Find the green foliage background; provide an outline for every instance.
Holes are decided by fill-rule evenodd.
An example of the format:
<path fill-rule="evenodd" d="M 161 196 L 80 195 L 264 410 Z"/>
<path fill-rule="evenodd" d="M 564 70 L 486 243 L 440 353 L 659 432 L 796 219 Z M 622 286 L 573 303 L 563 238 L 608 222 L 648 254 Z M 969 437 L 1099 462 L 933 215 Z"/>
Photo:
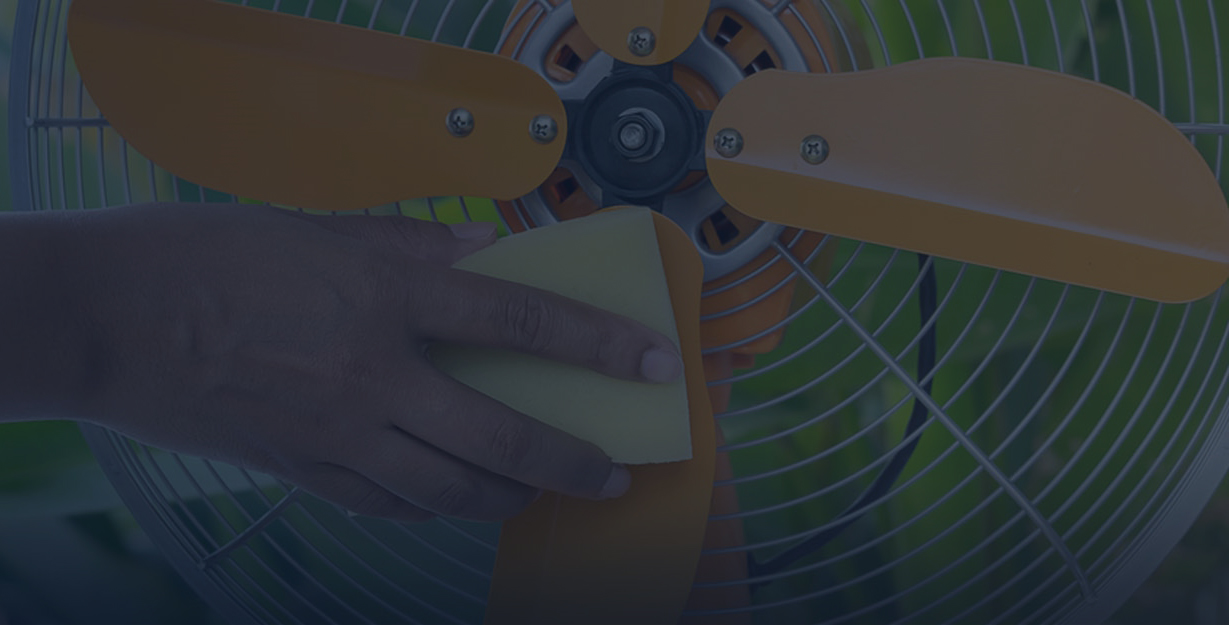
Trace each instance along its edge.
<path fill-rule="evenodd" d="M 219 620 L 175 575 L 125 510 L 96 465 L 75 426 L 69 423 L 0 424 L 0 622 L 109 623 L 159 622 L 212 623 Z M 1214 74 L 1205 66 L 1190 89 L 1163 89 L 1160 72 L 1185 72 L 1179 55 L 1151 58 L 1152 41 L 1132 42 L 1133 75 L 1121 54 L 1105 53 L 1094 70 L 1090 51 L 1125 49 L 1118 9 L 1132 21 L 1155 17 L 1159 26 L 1154 38 L 1162 42 L 1178 37 L 1181 26 L 1202 25 L 1188 33 L 1197 59 L 1211 54 L 1206 2 L 1182 2 L 1187 22 L 1179 23 L 1175 0 L 1088 1 L 1096 25 L 1090 43 L 1080 2 L 1061 0 L 1051 3 L 1059 29 L 1051 33 L 1046 3 L 1028 0 L 1011 5 L 999 0 L 980 3 L 980 16 L 968 2 L 945 2 L 949 17 L 956 25 L 981 18 L 994 31 L 1008 33 L 985 40 L 978 37 L 948 37 L 938 3 L 932 1 L 870 0 L 881 22 L 885 45 L 870 47 L 875 65 L 952 53 L 953 48 L 964 54 L 1066 69 L 1136 93 L 1147 103 L 1173 112 L 1171 118 L 1213 119 L 1218 116 Z M 1117 623 L 1229 623 L 1229 490 L 1225 485 L 1172 555 L 1112 620 Z M 769 379 L 740 386 L 736 401 L 751 402 L 797 386 L 808 367 L 827 365 L 805 361 Z M 16 0 L 0 0 L 0 119 L 7 119 L 8 62 Z M 791 439 L 789 453 L 805 455 L 822 446 L 822 441 L 841 432 L 816 432 Z M 350 2 L 345 21 L 364 25 L 371 16 L 370 3 Z M 434 215 L 450 222 L 463 218 L 459 201 L 437 202 Z M 800 507 L 794 522 L 802 526 L 827 521 L 826 512 Z M 991 398 L 1003 379 L 984 375 L 972 394 Z M 338 0 L 317 0 L 312 15 L 332 18 L 341 7 Z M 734 455 L 741 469 L 752 470 L 769 460 L 750 453 Z M 950 480 L 967 472 L 967 467 L 941 466 L 934 480 Z M 403 213 L 417 217 L 433 216 L 425 203 L 405 203 Z M 0 186 L 8 189 L 8 150 L 0 150 Z M 489 203 L 472 199 L 466 207 L 480 217 L 490 209 Z M 745 501 L 770 500 L 780 493 L 742 492 Z M 1220 32 L 1229 33 L 1229 9 L 1218 13 Z M 1213 159 L 1215 143 L 1205 139 L 1196 145 Z M 1022 47 L 1015 36 L 1017 17 L 1027 37 Z M 934 452 L 932 436 L 919 451 L 919 458 Z M 0 209 L 11 210 L 9 194 L 0 193 Z M 1016 333 L 1023 345 L 1032 332 L 1026 328 Z M 790 409 L 817 411 L 809 404 L 793 404 Z M 799 401 L 830 402 L 836 399 L 811 397 Z M 983 279 L 976 276 L 964 288 L 974 288 Z M 952 384 L 957 372 L 935 384 Z M 1041 310 L 1047 302 L 1044 297 L 1032 303 Z M 112 612 L 100 612 L 93 606 L 111 606 Z M 306 0 L 288 0 L 284 3 L 306 5 Z"/>

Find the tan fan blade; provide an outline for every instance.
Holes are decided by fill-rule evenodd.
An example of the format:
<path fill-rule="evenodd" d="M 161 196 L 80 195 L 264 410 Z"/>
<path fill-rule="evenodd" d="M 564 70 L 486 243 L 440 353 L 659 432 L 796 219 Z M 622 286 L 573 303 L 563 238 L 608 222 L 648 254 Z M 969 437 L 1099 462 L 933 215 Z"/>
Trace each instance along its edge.
<path fill-rule="evenodd" d="M 316 209 L 358 209 L 410 198 L 462 194 L 512 200 L 532 190 L 551 173 L 563 151 L 566 120 L 563 105 L 549 85 L 529 68 L 497 55 L 207 0 L 75 0 L 69 13 L 68 32 L 73 54 L 91 98 L 118 132 L 140 152 L 169 171 L 193 182 L 246 197 Z M 458 139 L 449 131 L 448 117 L 456 107 L 471 111 L 474 121 L 470 135 Z M 531 136 L 531 124 L 538 115 L 548 115 L 558 123 L 558 137 L 546 144 Z"/>
<path fill-rule="evenodd" d="M 657 65 L 671 61 L 687 49 L 699 34 L 709 10 L 709 0 L 571 0 L 578 23 L 593 42 L 606 53 L 623 62 L 639 65 Z M 646 31 L 652 35 L 646 40 Z"/>
<path fill-rule="evenodd" d="M 932 59 L 864 72 L 840 74 L 804 74 L 765 70 L 738 84 L 717 108 L 710 127 L 707 160 L 711 179 L 729 204 L 756 218 L 930 254 L 1166 302 L 1190 301 L 1210 294 L 1229 278 L 1229 210 L 1217 181 L 1192 143 L 1155 111 L 1117 90 L 1082 79 L 1018 65 L 970 59 Z M 736 129 L 745 147 L 736 157 L 721 156 L 714 141 L 733 138 L 723 129 Z M 812 165 L 803 152 L 821 157 L 826 148 L 826 160 Z M 814 134 L 825 141 L 803 142 Z"/>
<path fill-rule="evenodd" d="M 693 456 L 686 461 L 630 466 L 633 486 L 628 493 L 614 500 L 592 501 L 548 493 L 502 527 L 485 621 L 489 625 L 520 623 L 572 625 L 647 623 L 662 625 L 678 622 L 688 601 L 704 541 L 712 499 L 716 452 L 716 426 L 710 403 L 701 353 L 699 324 L 703 266 L 692 240 L 669 219 L 654 213 L 658 244 L 669 288 L 685 366 Z"/>

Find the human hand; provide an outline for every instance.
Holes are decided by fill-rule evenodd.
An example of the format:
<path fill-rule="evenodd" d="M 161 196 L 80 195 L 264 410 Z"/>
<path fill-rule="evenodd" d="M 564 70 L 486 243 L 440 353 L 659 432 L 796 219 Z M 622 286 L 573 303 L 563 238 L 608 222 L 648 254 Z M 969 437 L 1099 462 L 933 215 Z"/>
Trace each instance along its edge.
<path fill-rule="evenodd" d="M 424 352 L 433 340 L 518 349 L 626 379 L 665 382 L 682 373 L 676 350 L 668 339 L 628 319 L 544 291 L 449 268 L 457 259 L 495 242 L 494 229 L 472 226 L 456 235 L 444 225 L 398 217 L 345 216 L 321 217 L 256 205 L 173 205 L 163 204 L 88 211 L 75 218 L 63 259 L 67 283 L 83 311 L 84 366 L 78 412 L 81 417 L 166 449 L 222 460 L 283 478 L 361 515 L 420 521 L 438 515 L 493 521 L 516 515 L 544 489 L 587 498 L 615 497 L 628 488 L 629 475 L 595 446 L 518 413 L 433 369 Z"/>

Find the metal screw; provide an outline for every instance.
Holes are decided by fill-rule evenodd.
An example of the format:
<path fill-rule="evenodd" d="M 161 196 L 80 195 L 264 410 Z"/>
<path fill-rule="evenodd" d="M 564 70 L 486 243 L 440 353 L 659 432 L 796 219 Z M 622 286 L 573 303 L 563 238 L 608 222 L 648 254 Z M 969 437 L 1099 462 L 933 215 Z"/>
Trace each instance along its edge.
<path fill-rule="evenodd" d="M 447 127 L 451 135 L 459 138 L 468 137 L 473 131 L 475 123 L 473 114 L 468 110 L 464 108 L 456 108 L 449 112 L 447 119 Z"/>
<path fill-rule="evenodd" d="M 549 115 L 543 114 L 535 117 L 531 122 L 529 131 L 533 139 L 538 142 L 544 144 L 548 144 L 554 141 L 558 135 L 558 124 L 556 120 Z"/>
<path fill-rule="evenodd" d="M 741 134 L 736 130 L 732 128 L 726 128 L 717 133 L 714 140 L 714 146 L 719 155 L 726 158 L 733 158 L 739 155 L 743 149 L 744 145 L 744 140 Z"/>
<path fill-rule="evenodd" d="M 651 110 L 639 107 L 634 107 L 626 110 L 621 114 L 612 127 L 610 137 L 611 146 L 626 159 L 638 163 L 648 162 L 660 154 L 664 146 L 666 138 L 666 131 L 660 118 Z"/>
<path fill-rule="evenodd" d="M 644 57 L 652 54 L 655 49 L 656 40 L 654 32 L 646 27 L 639 27 L 634 29 L 629 33 L 628 40 L 628 46 L 631 53 L 637 56 Z"/>
<path fill-rule="evenodd" d="M 812 165 L 817 165 L 825 161 L 829 154 L 829 144 L 824 138 L 818 135 L 810 135 L 803 140 L 801 146 L 800 151 L 802 158 Z"/>
<path fill-rule="evenodd" d="M 639 150 L 647 143 L 648 137 L 648 132 L 646 128 L 638 122 L 632 122 L 622 127 L 619 133 L 619 140 L 622 146 L 628 150 Z"/>

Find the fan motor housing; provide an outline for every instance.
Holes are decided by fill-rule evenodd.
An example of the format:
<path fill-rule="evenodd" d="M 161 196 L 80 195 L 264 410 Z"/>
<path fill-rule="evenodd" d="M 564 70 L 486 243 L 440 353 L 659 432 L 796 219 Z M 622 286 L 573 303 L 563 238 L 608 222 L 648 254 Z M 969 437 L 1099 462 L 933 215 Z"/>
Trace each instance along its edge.
<path fill-rule="evenodd" d="M 790 265 L 780 260 L 771 243 L 778 242 L 800 259 L 810 259 L 812 270 L 825 282 L 837 247 L 825 234 L 761 222 L 739 212 L 723 200 L 707 178 L 704 146 L 713 109 L 734 84 L 765 68 L 817 72 L 835 71 L 851 64 L 835 33 L 842 27 L 809 0 L 795 0 L 785 3 L 756 0 L 713 0 L 699 39 L 672 63 L 654 67 L 623 65 L 602 52 L 577 24 L 569 0 L 518 1 L 509 15 L 497 52 L 523 62 L 540 73 L 555 88 L 568 110 L 568 142 L 560 165 L 539 188 L 520 199 L 496 203 L 512 233 L 580 217 L 615 204 L 649 205 L 673 221 L 694 241 L 705 268 L 701 337 L 703 349 L 736 354 L 745 367 L 752 355 L 772 352 L 783 336 L 782 320 L 789 314 L 795 291 Z M 692 161 L 666 155 L 666 150 L 690 142 L 660 116 L 666 137 L 651 167 L 620 151 L 610 115 L 603 124 L 585 120 L 582 108 L 600 106 L 599 92 L 629 90 L 632 80 L 614 76 L 625 69 L 653 72 L 644 83 L 653 93 L 701 116 Z M 602 168 L 593 157 L 581 163 L 584 147 L 601 145 L 608 158 L 621 161 Z M 638 97 L 634 104 L 614 110 L 614 121 L 646 105 Z M 669 163 L 678 170 L 648 176 Z M 638 177 L 623 178 L 623 170 L 637 173 Z M 684 105 L 676 102 L 680 93 L 687 97 Z"/>
<path fill-rule="evenodd" d="M 583 100 L 565 101 L 571 129 L 564 158 L 578 161 L 602 190 L 601 206 L 609 206 L 632 203 L 646 205 L 659 210 L 666 194 L 680 184 L 691 172 L 704 169 L 703 138 L 711 113 L 700 111 L 678 85 L 674 84 L 672 65 L 641 67 L 615 61 L 614 70 Z"/>

